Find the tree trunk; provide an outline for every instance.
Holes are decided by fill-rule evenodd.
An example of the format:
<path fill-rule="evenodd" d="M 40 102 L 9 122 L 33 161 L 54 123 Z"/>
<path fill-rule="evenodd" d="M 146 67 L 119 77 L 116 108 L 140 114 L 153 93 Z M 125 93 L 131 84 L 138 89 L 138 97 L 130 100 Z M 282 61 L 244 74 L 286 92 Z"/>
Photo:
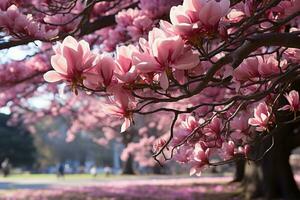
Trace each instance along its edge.
<path fill-rule="evenodd" d="M 272 147 L 269 151 L 263 158 L 261 162 L 255 163 L 251 162 L 249 166 L 247 163 L 244 176 L 243 184 L 245 191 L 245 199 L 252 199 L 259 196 L 263 196 L 267 199 L 274 199 L 281 198 L 287 200 L 293 200 L 300 199 L 300 193 L 296 183 L 294 179 L 293 173 L 289 161 L 289 157 L 292 151 L 291 144 L 293 138 L 293 130 L 291 126 L 285 126 L 276 129 L 272 132 L 274 140 L 272 142 L 272 138 L 268 138 L 268 140 L 264 142 L 263 147 L 264 145 L 263 151 L 265 151 L 274 143 Z"/>
<path fill-rule="evenodd" d="M 300 193 L 298 187 L 294 178 L 292 170 L 289 161 L 289 157 L 291 153 L 292 149 L 289 148 L 290 139 L 292 138 L 293 130 L 288 126 L 284 126 L 275 130 L 274 135 L 274 145 L 270 152 L 266 155 L 262 161 L 262 166 L 264 178 L 265 194 L 268 199 L 272 199 L 280 197 L 284 199 L 300 199 Z M 270 146 L 271 141 L 267 141 L 266 145 Z"/>
<path fill-rule="evenodd" d="M 130 175 L 135 174 L 133 168 L 134 159 L 133 161 L 133 155 L 130 153 L 127 160 L 123 164 L 123 169 L 122 174 L 126 174 Z M 123 133 L 122 135 L 123 137 L 122 136 L 122 141 L 125 147 L 127 147 L 128 144 L 133 141 L 134 134 L 136 133 L 136 130 L 132 128 L 131 127 L 130 132 Z"/>
<path fill-rule="evenodd" d="M 133 158 L 132 154 L 129 154 L 129 156 L 125 163 L 124 162 L 123 170 L 122 174 L 131 175 L 135 174 L 133 168 Z"/>
<path fill-rule="evenodd" d="M 243 176 L 242 186 L 244 191 L 245 199 L 248 200 L 263 196 L 263 185 L 262 181 L 263 177 L 262 172 L 260 165 L 254 162 L 247 162 L 246 164 L 245 162 L 244 178 Z"/>
<path fill-rule="evenodd" d="M 236 161 L 235 166 L 236 169 L 235 170 L 234 178 L 232 182 L 241 182 L 243 180 L 245 172 L 245 161 L 244 159 L 240 159 Z"/>

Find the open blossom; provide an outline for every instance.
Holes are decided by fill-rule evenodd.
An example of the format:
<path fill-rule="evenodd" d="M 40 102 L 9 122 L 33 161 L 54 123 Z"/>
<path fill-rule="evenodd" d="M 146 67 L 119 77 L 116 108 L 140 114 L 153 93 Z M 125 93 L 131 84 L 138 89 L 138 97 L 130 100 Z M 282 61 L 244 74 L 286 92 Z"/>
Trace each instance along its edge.
<path fill-rule="evenodd" d="M 72 86 L 75 87 L 83 82 L 84 76 L 83 78 L 83 73 L 88 71 L 92 67 L 94 66 L 94 62 L 96 57 L 90 50 L 89 44 L 82 40 L 78 42 L 73 37 L 69 36 L 64 39 L 62 43 L 58 43 L 57 47 L 53 48 L 56 54 L 51 57 L 51 64 L 54 70 L 49 71 L 44 75 L 44 79 L 49 82 L 56 82 L 61 80 L 65 80 L 72 83 Z"/>
<path fill-rule="evenodd" d="M 182 121 L 181 125 L 184 129 L 192 132 L 195 128 L 197 128 L 199 124 L 197 120 L 196 120 L 194 116 L 189 116 L 184 120 L 186 121 Z"/>
<path fill-rule="evenodd" d="M 202 171 L 209 162 L 209 156 L 211 152 L 210 148 L 204 149 L 198 142 L 195 146 L 193 154 L 194 155 L 193 157 L 194 161 L 191 169 L 190 170 L 190 175 L 197 174 L 195 175 L 200 176 Z"/>
<path fill-rule="evenodd" d="M 171 22 L 175 27 L 175 28 L 180 35 L 187 36 L 200 29 L 203 28 L 207 30 L 215 29 L 219 22 L 222 17 L 226 16 L 229 11 L 230 4 L 230 0 L 223 0 L 219 1 L 213 0 L 184 0 L 183 5 L 175 6 L 171 8 L 170 14 L 170 18 Z"/>
<path fill-rule="evenodd" d="M 52 30 L 48 28 L 45 24 L 42 24 L 36 21 L 34 21 L 31 15 L 23 15 L 15 5 L 11 5 L 6 11 L 1 11 L 0 9 L 0 26 L 2 29 L 3 27 L 6 32 L 13 33 L 12 35 L 19 39 L 21 38 L 25 38 L 29 36 L 30 36 L 37 39 L 49 39 L 57 35 L 58 34 L 58 30 Z"/>
<path fill-rule="evenodd" d="M 294 111 L 292 112 L 298 111 L 300 110 L 299 93 L 297 91 L 293 90 L 291 91 L 287 94 L 285 94 L 286 99 L 288 100 L 289 105 L 286 105 L 279 109 L 280 110 L 287 110 Z"/>
<path fill-rule="evenodd" d="M 199 64 L 199 58 L 198 54 L 189 47 L 185 45 L 185 43 L 180 36 L 171 35 L 158 28 L 154 28 L 153 30 L 149 32 L 148 41 L 140 38 L 140 45 L 143 51 L 144 52 L 133 53 L 133 62 L 136 66 L 138 71 L 141 73 L 159 73 L 160 75 L 159 79 L 161 87 L 166 90 L 169 86 L 169 83 L 167 71 L 174 69 L 185 70 L 193 68 Z"/>
<path fill-rule="evenodd" d="M 226 160 L 232 158 L 235 154 L 235 145 L 233 141 L 227 141 L 229 142 L 224 142 L 222 145 L 221 154 L 224 160 Z"/>
<path fill-rule="evenodd" d="M 257 57 L 259 56 L 250 58 L 244 60 L 239 67 L 234 70 L 234 76 L 236 80 L 241 81 L 247 81 L 260 76 L 259 73 L 258 68 L 259 64 L 263 62 L 261 57 Z"/>
<path fill-rule="evenodd" d="M 272 112 L 270 106 L 269 108 L 265 102 L 261 103 L 259 103 L 259 104 L 254 110 L 254 118 L 250 118 L 248 121 L 249 125 L 256 126 L 256 130 L 261 132 L 267 130 L 269 125 L 271 122 L 271 118 L 272 118 L 271 114 Z"/>
<path fill-rule="evenodd" d="M 286 66 L 287 68 L 286 61 L 284 60 L 279 63 L 278 64 L 278 60 L 272 55 L 269 56 L 264 56 L 263 60 L 264 61 L 260 63 L 258 67 L 259 74 L 263 77 L 267 77 L 269 76 L 278 74 L 286 70 Z"/>
<path fill-rule="evenodd" d="M 104 113 L 112 115 L 117 117 L 124 118 L 124 122 L 122 123 L 120 132 L 125 132 L 130 126 L 132 120 L 132 114 L 130 111 L 130 109 L 133 107 L 128 103 L 127 105 L 121 104 L 123 103 L 116 101 L 114 101 L 110 104 L 104 104 L 104 105 L 103 109 Z"/>
<path fill-rule="evenodd" d="M 221 119 L 220 119 L 216 117 L 214 117 L 208 125 L 203 128 L 203 133 L 207 136 L 216 137 L 221 133 L 222 127 L 222 123 Z"/>
<path fill-rule="evenodd" d="M 249 129 L 248 120 L 249 118 L 247 113 L 246 112 L 242 112 L 241 115 L 234 117 L 235 118 L 231 121 L 230 125 L 233 132 L 231 134 L 232 139 L 235 140 L 243 139 L 245 136 L 249 134 Z"/>
<path fill-rule="evenodd" d="M 127 83 L 131 83 L 135 81 L 137 77 L 138 74 L 137 73 L 136 67 L 133 65 L 132 61 L 132 57 L 133 53 L 138 51 L 138 50 L 135 46 L 131 45 L 127 46 L 121 46 L 116 48 L 116 62 L 117 66 L 115 72 L 115 76 L 122 82 Z"/>
<path fill-rule="evenodd" d="M 91 89 L 97 89 L 102 87 L 106 87 L 110 85 L 112 81 L 114 71 L 116 67 L 116 65 L 112 57 L 111 57 L 107 55 L 101 55 L 97 57 L 95 66 L 88 71 L 84 73 L 85 78 L 83 82 L 83 84 L 87 87 Z"/>

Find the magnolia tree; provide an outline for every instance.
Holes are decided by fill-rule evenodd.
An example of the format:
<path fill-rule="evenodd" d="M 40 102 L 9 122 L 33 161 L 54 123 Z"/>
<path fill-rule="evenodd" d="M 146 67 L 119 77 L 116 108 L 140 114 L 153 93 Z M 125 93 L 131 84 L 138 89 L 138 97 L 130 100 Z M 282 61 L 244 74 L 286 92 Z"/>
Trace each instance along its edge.
<path fill-rule="evenodd" d="M 161 138 L 154 142 L 153 159 L 160 163 L 171 159 L 190 166 L 190 174 L 200 175 L 204 168 L 234 162 L 242 159 L 259 164 L 263 173 L 263 187 L 256 187 L 255 192 L 251 186 L 245 189 L 253 194 L 259 194 L 260 189 L 269 198 L 280 196 L 289 199 L 295 199 L 300 196 L 288 160 L 291 150 L 300 145 L 300 137 L 297 127 L 299 106 L 298 81 L 300 53 L 300 36 L 299 26 L 300 2 L 296 0 L 220 0 L 148 1 L 144 0 L 136 1 L 75 1 L 58 0 L 40 1 L 29 0 L 19 1 L 7 0 L 0 3 L 0 23 L 3 33 L 1 49 L 22 45 L 38 40 L 42 42 L 37 51 L 24 60 L 4 63 L 1 72 L 1 103 L 22 104 L 22 101 L 14 99 L 36 95 L 39 87 L 44 83 L 40 75 L 44 73 L 44 79 L 52 84 L 44 86 L 43 91 L 56 91 L 56 81 L 65 83 L 67 88 L 76 95 L 85 94 L 99 102 L 106 101 L 94 107 L 110 117 L 117 117 L 121 122 L 121 132 L 126 132 L 139 116 L 151 115 L 162 120 L 162 112 L 171 114 L 173 118 L 168 121 L 169 131 L 166 137 Z M 261 181 L 252 179 L 260 176 L 248 175 L 246 170 L 245 179 L 258 185 Z M 85 115 L 94 110 L 81 110 Z M 51 43 L 62 40 L 54 45 L 52 51 Z M 213 162 L 218 158 L 222 161 Z M 48 71 L 51 65 L 53 70 Z"/>

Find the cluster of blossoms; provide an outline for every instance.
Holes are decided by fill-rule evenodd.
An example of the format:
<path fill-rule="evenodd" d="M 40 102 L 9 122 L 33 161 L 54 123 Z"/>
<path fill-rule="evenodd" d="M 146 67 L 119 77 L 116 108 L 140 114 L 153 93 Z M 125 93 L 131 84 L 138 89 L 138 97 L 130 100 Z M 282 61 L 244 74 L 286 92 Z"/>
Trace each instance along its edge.
<path fill-rule="evenodd" d="M 16 38 L 25 38 L 29 37 L 37 39 L 50 39 L 54 37 L 58 34 L 58 30 L 54 29 L 50 29 L 49 27 L 34 20 L 30 14 L 26 15 L 22 14 L 19 10 L 15 5 L 11 5 L 7 10 L 1 11 L 0 9 L 0 27 L 5 29 L 6 33 L 7 32 Z"/>
<path fill-rule="evenodd" d="M 237 27 L 232 28 L 231 23 L 238 23 L 249 18 L 263 4 L 257 4 L 249 0 L 230 7 L 230 0 L 184 0 L 182 4 L 171 8 L 170 15 L 171 23 L 161 20 L 158 28 L 154 28 L 148 33 L 147 38 L 140 38 L 138 45 L 118 46 L 113 57 L 107 54 L 98 54 L 91 51 L 88 43 L 82 40 L 78 41 L 70 36 L 66 37 L 62 43 L 58 43 L 54 48 L 55 55 L 51 56 L 51 64 L 54 70 L 48 72 L 43 76 L 47 82 L 55 82 L 63 80 L 69 83 L 73 91 L 78 95 L 78 87 L 90 92 L 101 92 L 109 96 L 110 104 L 105 104 L 105 113 L 125 119 L 120 132 L 126 131 L 132 122 L 135 113 L 145 114 L 144 108 L 156 102 L 161 102 L 162 111 L 171 111 L 176 115 L 171 126 L 172 136 L 168 139 L 162 138 L 155 142 L 155 154 L 165 153 L 166 147 L 175 151 L 174 159 L 181 163 L 187 163 L 191 165 L 191 174 L 200 174 L 202 169 L 211 164 L 210 160 L 217 157 L 227 160 L 240 156 L 248 157 L 252 142 L 258 134 L 264 134 L 272 129 L 276 124 L 275 108 L 278 93 L 273 89 L 277 78 L 289 73 L 295 73 L 299 59 L 299 50 L 290 48 L 278 53 L 279 49 L 262 47 L 257 50 L 257 54 L 243 60 L 235 67 L 229 66 L 230 62 L 225 63 L 222 68 L 214 69 L 215 65 L 227 56 L 223 53 L 216 53 L 208 59 L 209 52 L 221 48 L 224 44 L 219 42 L 218 38 L 225 38 L 225 45 L 233 36 L 240 33 Z M 151 21 L 138 10 L 130 9 L 118 14 L 116 18 L 118 25 L 126 27 L 133 38 L 146 32 L 152 25 Z M 285 13 L 295 9 L 296 1 L 286 1 L 285 5 L 281 3 L 268 11 L 267 20 L 277 20 L 284 17 Z M 289 104 L 278 110 L 290 110 L 296 117 L 299 110 L 299 97 L 298 92 L 292 91 L 285 96 Z M 260 29 L 267 32 L 270 27 L 264 24 L 260 24 Z M 210 76 L 211 80 L 206 80 L 206 76 Z M 139 23 L 142 28 L 136 29 Z M 207 50 L 202 46 L 206 43 Z M 233 42 L 229 47 L 235 47 Z M 146 6 L 145 1 L 140 4 Z M 254 31 L 251 26 L 249 32 Z M 150 109 L 149 113 L 156 112 Z"/>
<path fill-rule="evenodd" d="M 156 25 L 159 18 L 167 14 L 172 6 L 181 3 L 181 0 L 170 0 L 172 1 L 161 0 L 149 1 L 141 0 L 139 4 L 139 8 L 133 8 L 125 9 L 119 12 L 115 17 L 116 21 L 116 25 L 112 28 L 107 28 L 99 31 L 101 38 L 103 49 L 107 51 L 113 51 L 118 44 L 129 40 L 136 41 L 141 37 L 146 36 L 149 31 Z M 99 4 L 103 9 L 108 6 L 109 3 L 103 3 Z"/>

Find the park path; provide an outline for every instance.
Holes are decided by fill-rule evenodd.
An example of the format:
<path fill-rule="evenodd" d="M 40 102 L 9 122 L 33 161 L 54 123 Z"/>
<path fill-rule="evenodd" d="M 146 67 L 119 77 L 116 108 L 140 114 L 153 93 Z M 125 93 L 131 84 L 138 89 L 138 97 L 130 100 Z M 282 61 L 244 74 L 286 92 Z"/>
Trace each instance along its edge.
<path fill-rule="evenodd" d="M 0 179 L 0 191 L 22 189 L 53 189 L 63 187 L 68 187 L 93 186 L 107 186 L 122 187 L 126 185 L 167 185 L 176 185 L 176 183 L 181 185 L 200 184 L 204 184 L 225 183 L 230 181 L 232 177 L 200 177 L 178 176 L 168 176 L 163 175 L 159 176 L 140 176 L 114 178 L 101 178 L 93 179 L 95 178 L 85 179 L 77 179 L 79 180 L 69 179 L 67 175 L 64 179 L 58 179 L 54 178 L 50 179 L 39 178 L 29 179 L 12 179 L 8 178 L 4 179 Z"/>

